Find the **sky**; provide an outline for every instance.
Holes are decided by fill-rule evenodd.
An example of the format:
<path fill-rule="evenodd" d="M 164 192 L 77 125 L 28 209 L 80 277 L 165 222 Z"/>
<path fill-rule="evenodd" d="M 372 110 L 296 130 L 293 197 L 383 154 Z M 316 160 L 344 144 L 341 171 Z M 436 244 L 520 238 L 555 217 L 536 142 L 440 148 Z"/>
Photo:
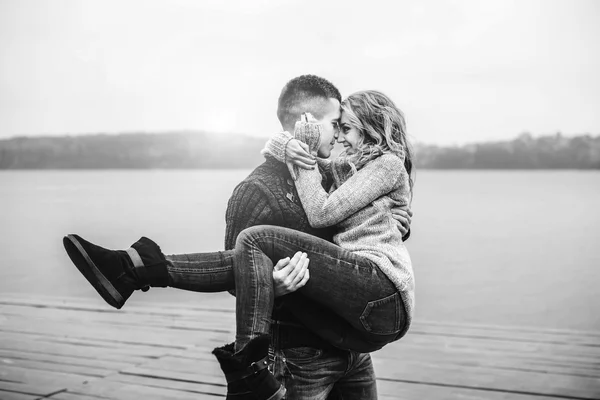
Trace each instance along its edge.
<path fill-rule="evenodd" d="M 511 139 L 526 131 L 536 136 L 561 132 L 566 135 L 600 134 L 600 0 L 563 0 L 329 1 L 203 0 L 0 0 L 0 139 L 19 136 L 183 130 L 202 130 L 221 135 L 240 133 L 266 137 L 281 128 L 276 117 L 277 98 L 284 84 L 295 76 L 308 73 L 322 76 L 333 82 L 345 96 L 359 90 L 376 89 L 388 94 L 405 113 L 410 137 L 417 142 L 445 145 Z"/>

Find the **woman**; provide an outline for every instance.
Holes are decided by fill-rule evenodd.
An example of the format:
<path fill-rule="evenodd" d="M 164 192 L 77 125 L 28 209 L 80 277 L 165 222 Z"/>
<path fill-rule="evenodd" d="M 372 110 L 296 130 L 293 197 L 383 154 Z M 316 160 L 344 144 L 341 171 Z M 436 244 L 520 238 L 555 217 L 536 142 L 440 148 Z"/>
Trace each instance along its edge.
<path fill-rule="evenodd" d="M 233 271 L 225 271 L 225 278 L 206 284 L 205 292 L 236 289 L 236 343 L 214 351 L 227 377 L 229 394 L 251 391 L 257 398 L 280 399 L 285 392 L 266 368 L 266 350 L 263 344 L 270 328 L 270 316 L 273 304 L 272 271 L 274 261 L 298 252 L 306 253 L 312 264 L 311 278 L 300 291 L 304 295 L 327 306 L 346 320 L 376 349 L 402 337 L 409 328 L 412 315 L 414 282 L 410 258 L 391 214 L 391 207 L 409 205 L 412 189 L 411 173 L 412 155 L 407 141 L 404 118 L 401 112 L 388 97 L 374 90 L 352 94 L 342 104 L 341 130 L 338 139 L 346 148 L 345 154 L 325 167 L 335 183 L 327 194 L 321 185 L 322 177 L 317 169 L 297 171 L 296 188 L 311 224 L 315 227 L 336 225 L 338 232 L 334 238 L 334 244 L 307 234 L 275 226 L 259 226 L 244 230 L 238 237 L 234 251 L 200 255 L 200 261 L 205 269 L 223 272 L 224 265 L 233 265 Z M 144 237 L 127 251 L 131 264 L 122 252 L 112 252 L 89 243 L 75 235 L 68 235 L 64 242 L 71 259 L 102 296 L 117 307 L 124 302 L 122 288 L 114 285 L 118 277 L 129 276 L 141 286 L 152 285 L 165 278 L 165 257 L 154 242 Z M 321 136 L 320 126 L 306 120 L 296 123 L 295 137 L 314 151 L 319 147 Z M 285 154 L 278 154 L 292 137 L 282 134 L 273 138 L 268 149 L 275 157 L 284 160 Z"/>

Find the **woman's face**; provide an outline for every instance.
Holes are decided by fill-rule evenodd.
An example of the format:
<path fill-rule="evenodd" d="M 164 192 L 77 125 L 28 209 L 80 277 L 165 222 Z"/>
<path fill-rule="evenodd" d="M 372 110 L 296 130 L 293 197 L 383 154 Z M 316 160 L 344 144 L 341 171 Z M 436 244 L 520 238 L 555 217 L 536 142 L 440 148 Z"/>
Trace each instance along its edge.
<path fill-rule="evenodd" d="M 357 150 L 361 135 L 358 129 L 354 126 L 351 123 L 346 112 L 342 112 L 341 120 L 340 125 L 340 131 L 338 135 L 338 142 L 343 144 L 347 152 L 352 152 Z"/>

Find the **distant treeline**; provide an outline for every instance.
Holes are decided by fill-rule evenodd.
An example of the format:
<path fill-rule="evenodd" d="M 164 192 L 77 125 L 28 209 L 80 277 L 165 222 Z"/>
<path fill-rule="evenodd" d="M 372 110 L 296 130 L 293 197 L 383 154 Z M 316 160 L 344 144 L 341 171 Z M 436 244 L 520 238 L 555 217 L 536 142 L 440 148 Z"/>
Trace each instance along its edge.
<path fill-rule="evenodd" d="M 264 160 L 260 152 L 267 139 L 250 137 L 239 135 L 213 135 L 202 132 L 170 132 L 161 133 L 94 134 L 71 136 L 26 138 L 22 137 L 0 141 L 0 169 L 145 169 L 149 168 L 172 169 L 236 168 L 247 168 L 258 165 Z"/>
<path fill-rule="evenodd" d="M 262 162 L 263 158 L 260 154 L 266 139 L 239 135 L 211 134 L 203 132 L 169 132 L 161 133 L 95 134 L 89 135 L 50 137 L 23 137 L 0 140 L 0 169 L 142 169 L 151 168 L 174 169 L 226 168 L 252 168 Z M 415 163 L 418 168 L 443 169 L 600 169 L 600 136 L 585 135 L 566 137 L 559 134 L 534 138 L 529 134 L 522 134 L 512 141 L 490 142 L 451 147 L 436 146 L 419 144 L 415 145 Z"/>
<path fill-rule="evenodd" d="M 452 147 L 445 147 L 425 145 L 415 145 L 416 161 L 417 167 L 435 169 L 600 169 L 600 136 L 583 135 L 568 137 L 558 134 L 534 138 L 531 134 L 525 133 L 510 141 L 491 142 Z"/>

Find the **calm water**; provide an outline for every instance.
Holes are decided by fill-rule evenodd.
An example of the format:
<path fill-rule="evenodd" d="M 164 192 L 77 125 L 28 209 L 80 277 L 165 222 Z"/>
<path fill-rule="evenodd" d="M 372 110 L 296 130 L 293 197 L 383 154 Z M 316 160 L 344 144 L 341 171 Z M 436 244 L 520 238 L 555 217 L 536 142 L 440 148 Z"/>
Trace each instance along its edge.
<path fill-rule="evenodd" d="M 552 172 L 419 171 L 415 188 L 413 234 L 408 243 L 417 277 L 417 319 L 600 330 L 600 173 L 572 171 Z M 62 247 L 61 238 L 65 233 L 77 233 L 106 247 L 125 248 L 143 234 L 155 239 L 166 253 L 209 251 L 223 249 L 225 204 L 233 188 L 250 171 L 0 171 L 0 292 L 42 293 L 96 298 L 97 296 L 70 263 Z M 170 289 L 154 289 L 147 293 L 135 295 L 133 301 L 201 302 L 215 297 Z M 233 301 L 225 294 L 222 301 Z"/>

